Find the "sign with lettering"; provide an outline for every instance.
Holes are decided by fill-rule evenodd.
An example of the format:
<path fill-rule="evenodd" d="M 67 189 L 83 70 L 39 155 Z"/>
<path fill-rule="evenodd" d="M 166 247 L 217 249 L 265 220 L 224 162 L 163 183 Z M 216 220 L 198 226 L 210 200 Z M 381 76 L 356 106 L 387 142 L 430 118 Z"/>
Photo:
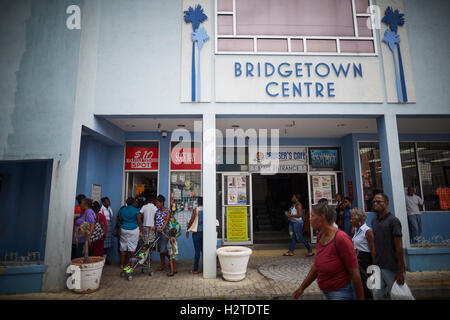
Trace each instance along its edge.
<path fill-rule="evenodd" d="M 279 173 L 292 173 L 307 172 L 307 153 L 305 147 L 279 147 L 279 151 L 274 152 L 268 147 L 266 151 L 262 152 L 256 148 L 253 150 L 249 149 L 249 171 L 258 173 L 265 169 L 274 168 Z"/>
<path fill-rule="evenodd" d="M 158 148 L 135 147 L 126 148 L 125 170 L 158 170 L 159 152 Z"/>
<path fill-rule="evenodd" d="M 316 169 L 326 169 L 339 170 L 340 168 L 339 153 L 339 149 L 335 148 L 336 149 L 317 149 L 309 148 L 309 157 L 310 167 Z"/>
<path fill-rule="evenodd" d="M 200 148 L 193 148 L 173 147 L 171 153 L 171 170 L 201 170 L 201 166 L 202 156 Z"/>
<path fill-rule="evenodd" d="M 362 102 L 383 103 L 382 84 L 378 57 L 351 57 L 285 56 L 276 57 L 260 56 L 251 56 L 239 57 L 231 55 L 217 55 L 215 59 L 216 67 L 216 98 L 218 102 L 288 102 L 292 103 L 305 102 Z"/>
<path fill-rule="evenodd" d="M 243 206 L 236 207 L 227 207 L 227 241 L 248 241 L 247 215 L 247 207 Z"/>

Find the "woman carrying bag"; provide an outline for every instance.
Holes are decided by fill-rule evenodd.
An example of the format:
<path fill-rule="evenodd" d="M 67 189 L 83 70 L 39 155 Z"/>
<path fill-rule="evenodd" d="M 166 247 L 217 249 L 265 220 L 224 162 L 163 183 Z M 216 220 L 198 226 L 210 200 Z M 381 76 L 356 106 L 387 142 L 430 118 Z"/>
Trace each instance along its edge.
<path fill-rule="evenodd" d="M 194 246 L 195 253 L 194 258 L 194 266 L 190 273 L 194 274 L 198 274 L 198 270 L 200 255 L 203 251 L 203 204 L 202 197 L 199 197 L 197 201 L 198 207 L 194 210 L 190 220 L 187 227 L 186 235 L 187 239 L 189 236 L 189 232 L 193 233 L 192 237 Z"/>

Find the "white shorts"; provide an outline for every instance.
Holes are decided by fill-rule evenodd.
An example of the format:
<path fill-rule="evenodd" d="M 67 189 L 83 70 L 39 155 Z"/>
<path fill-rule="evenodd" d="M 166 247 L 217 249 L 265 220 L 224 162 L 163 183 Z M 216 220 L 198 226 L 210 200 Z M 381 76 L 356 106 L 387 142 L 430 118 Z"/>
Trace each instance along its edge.
<path fill-rule="evenodd" d="M 133 252 L 135 251 L 139 240 L 139 228 L 137 228 L 133 230 L 129 230 L 121 229 L 120 240 L 120 251 L 124 251 Z"/>

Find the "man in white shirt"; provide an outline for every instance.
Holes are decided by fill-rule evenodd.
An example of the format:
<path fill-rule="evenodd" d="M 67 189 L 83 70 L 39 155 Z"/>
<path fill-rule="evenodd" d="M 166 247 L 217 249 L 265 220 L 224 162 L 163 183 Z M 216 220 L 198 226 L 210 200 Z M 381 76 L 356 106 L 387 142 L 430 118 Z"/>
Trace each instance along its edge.
<path fill-rule="evenodd" d="M 104 197 L 101 199 L 102 205 L 100 212 L 104 216 L 107 222 L 107 235 L 104 241 L 104 251 L 105 263 L 109 265 L 111 263 L 107 256 L 109 252 L 113 245 L 113 240 L 112 233 L 114 228 L 113 223 L 113 218 L 114 216 L 111 207 L 110 199 L 108 197 Z"/>
<path fill-rule="evenodd" d="M 155 201 L 155 197 L 151 195 L 146 199 L 145 205 L 139 210 L 143 215 L 143 242 L 152 244 L 156 239 L 155 228 L 155 216 L 157 209 L 154 203 Z"/>
<path fill-rule="evenodd" d="M 417 242 L 417 237 L 421 236 L 422 229 L 421 218 L 421 209 L 423 205 L 423 199 L 414 193 L 414 187 L 408 187 L 407 192 L 405 196 L 406 203 L 406 207 L 408 219 L 408 223 L 410 234 L 410 239 L 412 243 Z"/>

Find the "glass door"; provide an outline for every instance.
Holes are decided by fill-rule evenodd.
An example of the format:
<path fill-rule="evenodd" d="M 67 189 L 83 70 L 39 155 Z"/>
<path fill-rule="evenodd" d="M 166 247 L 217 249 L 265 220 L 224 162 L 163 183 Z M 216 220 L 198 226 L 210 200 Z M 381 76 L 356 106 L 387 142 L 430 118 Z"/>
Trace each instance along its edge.
<path fill-rule="evenodd" d="M 310 172 L 308 180 L 309 196 L 309 202 L 310 222 L 311 218 L 312 206 L 318 203 L 322 199 L 327 199 L 329 205 L 336 205 L 334 198 L 334 195 L 339 192 L 338 189 L 337 176 L 336 172 Z M 311 239 L 311 243 L 316 243 L 316 238 L 317 232 L 313 229 L 310 223 Z"/>
<path fill-rule="evenodd" d="M 222 174 L 222 236 L 224 245 L 247 245 L 253 243 L 252 206 L 251 174 L 247 172 L 231 172 Z"/>

